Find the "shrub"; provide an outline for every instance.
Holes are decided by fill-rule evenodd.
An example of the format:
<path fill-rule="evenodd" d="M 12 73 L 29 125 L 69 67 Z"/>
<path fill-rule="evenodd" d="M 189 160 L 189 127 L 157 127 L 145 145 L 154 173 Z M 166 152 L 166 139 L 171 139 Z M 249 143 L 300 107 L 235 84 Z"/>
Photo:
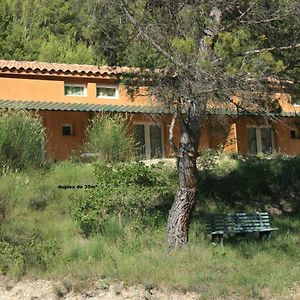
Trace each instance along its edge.
<path fill-rule="evenodd" d="M 161 165 L 148 167 L 139 162 L 126 162 L 111 166 L 112 165 L 96 164 L 95 171 L 98 181 L 97 189 L 92 190 L 85 196 L 78 197 L 72 205 L 73 214 L 75 218 L 79 223 L 84 234 L 88 235 L 92 233 L 101 231 L 103 223 L 113 216 L 118 216 L 120 222 L 125 217 L 142 221 L 150 213 L 158 213 L 157 207 L 169 207 L 172 201 L 174 193 L 173 188 L 167 175 L 164 173 Z"/>
<path fill-rule="evenodd" d="M 132 157 L 134 144 L 132 136 L 129 135 L 126 124 L 126 119 L 121 116 L 117 116 L 99 115 L 93 119 L 90 125 L 87 130 L 87 142 L 85 146 L 86 151 L 98 154 L 98 158 L 104 161 L 111 162 L 124 161 Z"/>
<path fill-rule="evenodd" d="M 282 212 L 300 212 L 299 198 L 300 192 L 300 156 L 291 156 L 276 154 L 278 155 L 264 156 L 234 157 L 222 154 L 216 161 L 212 168 L 207 167 L 201 170 L 199 186 L 200 194 L 200 198 L 212 200 L 220 209 L 224 207 L 243 210 L 265 210 L 271 207 L 275 208 Z"/>
<path fill-rule="evenodd" d="M 15 274 L 18 275 L 22 275 L 24 272 L 24 262 L 21 251 L 20 247 L 16 247 L 7 242 L 3 240 L 0 240 L 0 273 L 5 275 L 9 272 L 17 273 Z"/>
<path fill-rule="evenodd" d="M 15 275 L 24 275 L 28 270 L 36 268 L 38 270 L 46 271 L 54 262 L 56 257 L 61 255 L 61 248 L 56 240 L 45 239 L 38 233 L 36 232 L 30 235 L 26 234 L 22 235 L 24 236 L 12 237 L 7 236 L 0 239 L 0 273 L 4 274 L 11 273 L 15 273 Z"/>
<path fill-rule="evenodd" d="M 0 111 L 0 163 L 2 168 L 15 170 L 20 169 L 24 169 L 28 167 L 36 167 L 41 165 L 44 159 L 45 137 L 44 129 L 40 120 L 37 116 L 27 111 L 15 110 L 9 110 L 7 111 Z"/>

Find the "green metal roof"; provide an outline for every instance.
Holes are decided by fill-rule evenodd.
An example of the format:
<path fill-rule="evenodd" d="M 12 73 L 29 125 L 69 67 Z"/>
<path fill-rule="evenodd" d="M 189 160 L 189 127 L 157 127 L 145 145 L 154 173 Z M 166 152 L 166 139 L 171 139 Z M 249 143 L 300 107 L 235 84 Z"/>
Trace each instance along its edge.
<path fill-rule="evenodd" d="M 155 114 L 169 114 L 171 113 L 170 109 L 159 107 L 147 106 L 125 105 L 113 105 L 101 104 L 79 103 L 73 103 L 41 101 L 2 100 L 0 98 L 0 108 L 13 108 L 17 109 L 40 110 L 69 111 L 96 112 L 109 112 L 132 113 Z M 237 115 L 239 114 L 236 109 L 224 108 L 212 108 L 207 110 L 207 114 L 212 115 L 218 114 L 233 115 Z M 281 111 L 283 112 L 274 115 L 285 117 L 300 117 L 300 112 L 287 112 Z M 245 113 L 240 113 L 241 115 L 245 115 Z"/>
<path fill-rule="evenodd" d="M 13 108 L 17 109 L 40 110 L 70 111 L 95 112 L 117 112 L 140 113 L 147 113 L 158 114 L 169 113 L 166 111 L 159 107 L 142 106 L 128 105 L 114 105 L 82 103 L 71 103 L 57 102 L 35 101 L 29 101 L 7 100 L 0 100 L 0 108 Z"/>

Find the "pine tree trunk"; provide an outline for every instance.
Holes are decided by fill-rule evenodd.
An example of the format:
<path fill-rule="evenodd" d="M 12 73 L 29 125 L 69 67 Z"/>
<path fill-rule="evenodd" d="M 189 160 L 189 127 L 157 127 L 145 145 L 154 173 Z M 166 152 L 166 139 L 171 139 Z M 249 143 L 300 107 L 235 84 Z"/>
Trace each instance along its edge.
<path fill-rule="evenodd" d="M 168 223 L 168 246 L 170 249 L 179 248 L 185 245 L 188 241 L 188 231 L 198 189 L 198 174 L 196 164 L 198 143 L 199 139 L 199 134 L 197 134 L 189 135 L 186 130 L 181 133 L 181 142 L 178 151 L 177 165 L 179 181 L 179 187 L 175 197 L 174 202 L 169 212 Z M 196 132 L 199 133 L 200 128 L 197 128 Z"/>

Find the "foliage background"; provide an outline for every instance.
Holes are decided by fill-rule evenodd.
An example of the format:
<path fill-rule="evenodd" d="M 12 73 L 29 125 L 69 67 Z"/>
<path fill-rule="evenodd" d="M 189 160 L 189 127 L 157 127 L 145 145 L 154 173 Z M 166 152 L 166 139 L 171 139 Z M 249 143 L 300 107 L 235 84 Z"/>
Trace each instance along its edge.
<path fill-rule="evenodd" d="M 29 112 L 20 110 L 0 110 L 0 171 L 7 169 L 17 170 L 41 166 L 45 158 L 45 144 L 46 142 L 44 129 L 41 120 L 39 116 Z"/>
<path fill-rule="evenodd" d="M 0 0 L 0 59 L 33 61 L 34 60 L 52 62 L 84 64 L 125 65 L 130 66 L 137 65 L 150 67 L 159 63 L 159 55 L 149 47 L 142 46 L 138 37 L 129 25 L 116 12 L 116 8 L 110 0 L 88 0 L 84 1 L 74 0 Z"/>
<path fill-rule="evenodd" d="M 112 162 L 124 161 L 133 158 L 134 140 L 128 129 L 126 117 L 119 115 L 108 115 L 102 114 L 92 119 L 86 132 L 86 139 L 85 150 L 92 153 L 97 154 L 97 158 L 101 160 L 101 161 Z"/>

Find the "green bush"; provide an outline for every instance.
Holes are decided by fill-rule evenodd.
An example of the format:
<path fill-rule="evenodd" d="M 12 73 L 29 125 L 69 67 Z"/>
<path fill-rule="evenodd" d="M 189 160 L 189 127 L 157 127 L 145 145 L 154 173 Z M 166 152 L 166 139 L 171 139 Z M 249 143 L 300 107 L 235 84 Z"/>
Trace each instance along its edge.
<path fill-rule="evenodd" d="M 103 161 L 110 162 L 124 161 L 132 158 L 133 152 L 133 148 L 134 144 L 132 136 L 128 135 L 128 130 L 126 124 L 126 118 L 120 116 L 99 115 L 93 119 L 87 130 L 87 142 L 85 146 L 85 151 L 91 152 L 97 154 L 99 159 Z"/>
<path fill-rule="evenodd" d="M 113 166 L 111 165 L 97 164 L 95 168 L 95 173 L 98 180 L 98 184 L 96 189 L 92 190 L 84 196 L 78 197 L 72 205 L 73 214 L 75 218 L 79 223 L 81 230 L 87 235 L 92 233 L 101 231 L 103 223 L 114 216 L 118 216 L 120 224 L 125 216 L 127 219 L 144 220 L 149 213 L 157 214 L 160 213 L 166 214 L 172 201 L 174 194 L 174 190 L 169 178 L 160 165 L 148 167 L 142 163 L 136 162 L 125 162 Z"/>
<path fill-rule="evenodd" d="M 0 273 L 4 274 L 11 273 L 19 276 L 25 274 L 29 270 L 36 269 L 46 271 L 51 266 L 52 266 L 56 257 L 61 255 L 61 249 L 57 241 L 42 238 L 40 234 L 34 233 L 29 236 L 17 236 L 11 237 L 7 236 L 0 239 Z"/>
<path fill-rule="evenodd" d="M 40 119 L 35 115 L 26 111 L 16 110 L 0 111 L 0 164 L 4 170 L 9 169 L 17 170 L 18 169 L 24 169 L 28 167 L 36 167 L 41 165 L 44 160 L 45 136 L 44 129 Z"/>
<path fill-rule="evenodd" d="M 235 210 L 265 210 L 271 207 L 283 212 L 290 212 L 295 213 L 300 212 L 300 204 L 299 200 L 300 192 L 300 156 L 290 156 L 278 154 L 269 156 L 250 156 L 246 157 L 224 154 L 217 156 L 214 152 L 214 163 L 213 167 L 207 166 L 200 171 L 199 196 L 201 200 L 211 200 L 219 207 L 219 211 L 223 207 L 231 208 Z"/>
<path fill-rule="evenodd" d="M 22 275 L 24 272 L 24 262 L 20 247 L 16 247 L 5 241 L 1 240 L 0 241 L 0 273 L 6 275 L 8 272 L 15 273 L 15 275 Z"/>

